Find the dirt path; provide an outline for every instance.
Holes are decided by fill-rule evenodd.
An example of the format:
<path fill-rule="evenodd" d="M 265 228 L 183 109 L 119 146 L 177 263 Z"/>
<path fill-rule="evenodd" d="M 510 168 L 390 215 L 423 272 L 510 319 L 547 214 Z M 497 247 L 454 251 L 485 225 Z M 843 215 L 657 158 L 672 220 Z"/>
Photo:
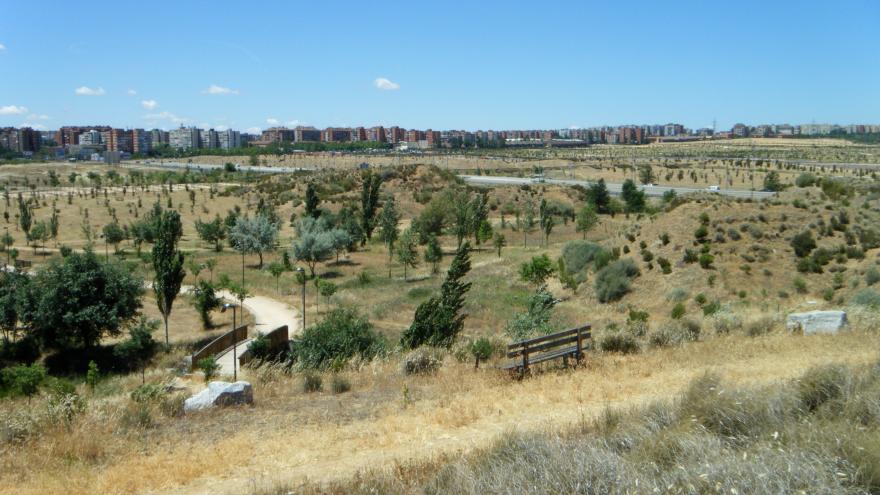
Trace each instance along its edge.
<path fill-rule="evenodd" d="M 286 303 L 264 296 L 250 296 L 243 301 L 243 305 L 255 318 L 255 328 L 251 331 L 248 339 L 239 343 L 234 354 L 231 350 L 217 357 L 217 362 L 221 365 L 221 374 L 231 374 L 236 359 L 247 349 L 248 344 L 257 332 L 266 333 L 283 325 L 287 325 L 290 336 L 300 333 L 302 320 L 295 309 Z M 226 290 L 217 292 L 218 297 L 230 301 L 237 302 L 236 298 Z M 246 376 L 247 370 L 239 370 L 239 376 Z"/>

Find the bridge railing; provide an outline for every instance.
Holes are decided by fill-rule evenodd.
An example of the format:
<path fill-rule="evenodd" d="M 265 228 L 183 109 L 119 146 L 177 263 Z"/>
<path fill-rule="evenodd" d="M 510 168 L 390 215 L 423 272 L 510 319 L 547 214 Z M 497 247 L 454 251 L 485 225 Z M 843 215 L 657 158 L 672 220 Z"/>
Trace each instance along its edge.
<path fill-rule="evenodd" d="M 269 340 L 269 350 L 270 354 L 273 354 L 287 348 L 289 341 L 288 327 L 284 325 L 269 332 L 264 335 Z M 243 366 L 252 361 L 254 357 L 249 349 L 240 354 L 239 359 L 239 365 Z"/>
<path fill-rule="evenodd" d="M 247 339 L 247 326 L 244 325 L 221 335 L 193 354 L 191 358 L 191 365 L 193 369 L 197 368 L 199 360 L 213 356 L 231 347 L 236 343 L 240 342 Z"/>

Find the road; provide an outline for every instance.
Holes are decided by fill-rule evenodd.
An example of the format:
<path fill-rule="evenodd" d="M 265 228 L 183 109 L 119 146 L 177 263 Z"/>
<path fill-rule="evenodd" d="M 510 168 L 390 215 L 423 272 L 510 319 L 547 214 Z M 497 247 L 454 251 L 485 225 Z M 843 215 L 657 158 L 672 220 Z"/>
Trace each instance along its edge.
<path fill-rule="evenodd" d="M 509 177 L 501 176 L 488 176 L 458 175 L 465 181 L 472 184 L 496 186 L 533 185 L 554 185 L 573 186 L 577 185 L 587 188 L 594 183 L 590 181 L 568 179 L 553 179 L 547 178 L 540 182 L 530 178 Z M 707 192 L 706 188 L 698 188 L 663 186 L 657 185 L 653 186 L 638 186 L 648 196 L 661 196 L 667 191 L 672 190 L 679 195 L 703 192 Z M 733 189 L 720 189 L 717 194 L 738 198 L 747 198 L 760 199 L 772 197 L 776 194 L 772 192 Z M 614 183 L 606 183 L 608 190 L 611 194 L 620 195 L 622 188 L 622 184 Z"/>
<path fill-rule="evenodd" d="M 186 169 L 210 172 L 216 170 L 224 171 L 225 165 L 194 163 L 168 162 L 147 161 L 131 163 L 133 162 L 122 163 L 121 166 L 128 168 L 153 168 L 176 169 Z M 266 173 L 266 174 L 283 173 L 294 173 L 314 171 L 313 169 L 297 167 L 250 166 L 250 165 L 235 164 L 237 170 L 241 172 Z"/>

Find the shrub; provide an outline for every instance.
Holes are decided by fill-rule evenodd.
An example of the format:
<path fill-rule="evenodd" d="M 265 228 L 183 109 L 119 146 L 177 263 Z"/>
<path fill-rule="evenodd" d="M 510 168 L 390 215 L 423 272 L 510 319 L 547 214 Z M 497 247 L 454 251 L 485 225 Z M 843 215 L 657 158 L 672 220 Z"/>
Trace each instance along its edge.
<path fill-rule="evenodd" d="M 686 247 L 683 259 L 684 262 L 689 264 L 697 262 L 699 258 L 699 255 L 697 251 L 687 248 Z"/>
<path fill-rule="evenodd" d="M 100 378 L 99 370 L 97 364 L 93 361 L 89 361 L 88 368 L 86 376 L 86 383 L 90 388 L 94 390 Z"/>
<path fill-rule="evenodd" d="M 349 380 L 343 376 L 337 374 L 333 374 L 331 382 L 331 390 L 333 394 L 339 394 L 347 392 L 351 389 L 351 384 Z"/>
<path fill-rule="evenodd" d="M 335 361 L 344 361 L 356 356 L 365 359 L 371 359 L 385 350 L 385 340 L 374 331 L 368 320 L 350 309 L 334 309 L 320 322 L 307 328 L 299 339 L 294 340 L 291 344 L 291 358 L 300 368 L 324 369 Z"/>
<path fill-rule="evenodd" d="M 260 361 L 265 360 L 269 358 L 270 350 L 268 338 L 264 334 L 260 332 L 250 342 L 247 349 L 255 361 Z"/>
<path fill-rule="evenodd" d="M 704 316 L 709 316 L 713 315 L 719 311 L 721 306 L 719 301 L 716 300 L 710 303 L 704 305 L 702 308 Z"/>
<path fill-rule="evenodd" d="M 671 312 L 671 318 L 677 320 L 683 317 L 686 312 L 686 307 L 682 302 L 678 302 L 673 308 Z"/>
<path fill-rule="evenodd" d="M 717 334 L 729 334 L 729 333 L 741 330 L 743 325 L 742 319 L 736 314 L 726 311 L 718 311 L 713 317 L 713 325 L 714 329 Z"/>
<path fill-rule="evenodd" d="M 699 262 L 700 266 L 704 269 L 709 269 L 713 268 L 714 256 L 708 253 L 704 253 L 699 256 Z"/>
<path fill-rule="evenodd" d="M 763 317 L 750 322 L 745 327 L 746 335 L 750 337 L 755 337 L 767 334 L 771 332 L 775 324 L 774 320 L 770 317 Z"/>
<path fill-rule="evenodd" d="M 310 371 L 303 374 L 303 383 L 302 381 L 303 392 L 308 393 L 318 392 L 322 390 L 323 386 L 323 381 L 321 375 Z"/>
<path fill-rule="evenodd" d="M 697 340 L 700 333 L 700 327 L 698 323 L 690 320 L 683 320 L 683 321 L 671 323 L 663 325 L 649 335 L 648 342 L 651 347 L 665 347 L 673 345 L 679 345 L 683 343 Z"/>
<path fill-rule="evenodd" d="M 873 285 L 880 282 L 880 270 L 874 267 L 870 267 L 866 272 L 865 275 L 865 280 L 867 285 Z"/>
<path fill-rule="evenodd" d="M 797 177 L 795 181 L 796 186 L 801 188 L 810 187 L 816 184 L 817 178 L 813 173 L 804 172 Z"/>
<path fill-rule="evenodd" d="M 639 346 L 634 336 L 619 332 L 615 332 L 604 335 L 599 342 L 599 348 L 605 352 L 612 352 L 626 354 L 637 353 L 639 350 Z"/>
<path fill-rule="evenodd" d="M 671 264 L 669 260 L 663 257 L 658 257 L 657 261 L 660 267 L 663 274 L 670 274 L 672 270 L 671 268 Z"/>
<path fill-rule="evenodd" d="M 880 309 L 880 294 L 872 288 L 865 288 L 856 293 L 850 301 L 854 304 L 868 307 L 872 309 Z"/>
<path fill-rule="evenodd" d="M 537 285 L 541 285 L 548 278 L 554 273 L 555 269 L 551 260 L 545 253 L 539 256 L 532 257 L 530 261 L 522 264 L 519 271 L 521 280 Z"/>
<path fill-rule="evenodd" d="M 798 234 L 793 237 L 790 243 L 797 257 L 804 258 L 810 255 L 813 250 L 817 247 L 815 240 L 810 231 L 805 231 Z"/>
<path fill-rule="evenodd" d="M 440 354 L 437 350 L 425 347 L 421 347 L 410 352 L 403 358 L 402 365 L 402 370 L 405 375 L 430 374 L 435 372 L 440 368 L 442 361 Z"/>
<path fill-rule="evenodd" d="M 686 300 L 690 296 L 687 290 L 681 287 L 672 289 L 667 295 L 666 299 L 671 302 L 681 302 Z"/>
<path fill-rule="evenodd" d="M 802 294 L 806 293 L 808 290 L 806 282 L 802 277 L 796 277 L 792 283 L 794 288 L 797 293 Z"/>
<path fill-rule="evenodd" d="M 585 241 L 572 241 L 566 243 L 563 248 L 561 257 L 564 262 L 567 272 L 574 275 L 581 274 L 588 268 L 590 264 L 595 262 L 596 258 L 603 253 L 608 253 L 608 250 L 597 244 Z"/>
<path fill-rule="evenodd" d="M 630 258 L 615 261 L 599 271 L 596 276 L 595 285 L 596 294 L 599 301 L 603 303 L 617 300 L 624 296 L 630 289 L 631 279 L 638 275 L 639 271 L 635 264 Z"/>
<path fill-rule="evenodd" d="M 493 350 L 493 346 L 490 340 L 484 336 L 471 343 L 470 351 L 475 360 L 475 368 L 478 368 L 481 361 L 486 361 L 491 357 Z"/>
<path fill-rule="evenodd" d="M 47 375 L 44 367 L 38 364 L 30 365 L 17 365 L 0 370 L 0 385 L 14 395 L 29 397 L 36 394 Z"/>
<path fill-rule="evenodd" d="M 208 357 L 202 359 L 197 362 L 197 367 L 202 370 L 204 374 L 205 382 L 209 382 L 214 376 L 216 376 L 221 367 L 214 357 Z"/>

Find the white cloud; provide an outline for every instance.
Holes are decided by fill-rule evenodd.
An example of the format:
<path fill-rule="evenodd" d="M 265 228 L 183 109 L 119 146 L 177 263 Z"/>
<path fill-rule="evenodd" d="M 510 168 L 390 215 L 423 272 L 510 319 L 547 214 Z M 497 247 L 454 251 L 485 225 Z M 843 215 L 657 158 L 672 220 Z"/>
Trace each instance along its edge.
<path fill-rule="evenodd" d="M 133 96 L 137 95 L 137 91 L 133 89 L 129 89 L 128 88 L 127 93 L 129 96 Z"/>
<path fill-rule="evenodd" d="M 0 51 L 4 51 L 6 50 L 6 46 L 4 44 L 0 43 Z"/>
<path fill-rule="evenodd" d="M 295 127 L 302 125 L 304 125 L 302 121 L 296 120 L 290 120 L 282 122 L 282 121 L 276 118 L 267 118 L 266 123 L 273 127 L 276 126 Z"/>
<path fill-rule="evenodd" d="M 91 88 L 86 86 L 82 86 L 75 89 L 75 94 L 82 96 L 103 96 L 106 92 L 103 87 Z"/>
<path fill-rule="evenodd" d="M 203 91 L 204 94 L 217 95 L 223 95 L 232 94 L 236 95 L 239 94 L 239 91 L 234 89 L 213 84 Z"/>
<path fill-rule="evenodd" d="M 47 126 L 37 123 L 32 123 L 24 122 L 26 123 L 22 123 L 19 127 L 29 127 L 35 130 L 42 131 L 47 130 Z"/>
<path fill-rule="evenodd" d="M 166 111 L 162 111 L 162 112 L 150 114 L 145 115 L 143 118 L 149 122 L 166 121 L 170 121 L 176 124 L 181 124 L 186 123 L 192 120 L 187 118 L 178 116 L 170 112 Z"/>
<path fill-rule="evenodd" d="M 245 132 L 249 134 L 260 134 L 262 131 L 260 127 L 250 127 L 246 129 L 245 128 Z"/>
<path fill-rule="evenodd" d="M 27 113 L 28 109 L 26 107 L 13 105 L 4 106 L 0 107 L 0 115 L 19 115 Z"/>
<path fill-rule="evenodd" d="M 266 123 L 272 126 L 276 126 L 280 125 L 281 122 L 278 119 L 274 118 L 267 118 L 266 121 Z"/>
<path fill-rule="evenodd" d="M 157 101 L 152 99 L 150 100 L 145 100 L 141 101 L 141 106 L 147 110 L 151 110 L 155 109 L 158 105 Z"/>
<path fill-rule="evenodd" d="M 376 87 L 381 90 L 396 90 L 400 89 L 400 85 L 389 80 L 388 78 L 379 78 L 375 79 L 374 83 Z"/>
<path fill-rule="evenodd" d="M 49 116 L 42 114 L 31 114 L 26 117 L 30 120 L 49 120 L 50 118 Z"/>

